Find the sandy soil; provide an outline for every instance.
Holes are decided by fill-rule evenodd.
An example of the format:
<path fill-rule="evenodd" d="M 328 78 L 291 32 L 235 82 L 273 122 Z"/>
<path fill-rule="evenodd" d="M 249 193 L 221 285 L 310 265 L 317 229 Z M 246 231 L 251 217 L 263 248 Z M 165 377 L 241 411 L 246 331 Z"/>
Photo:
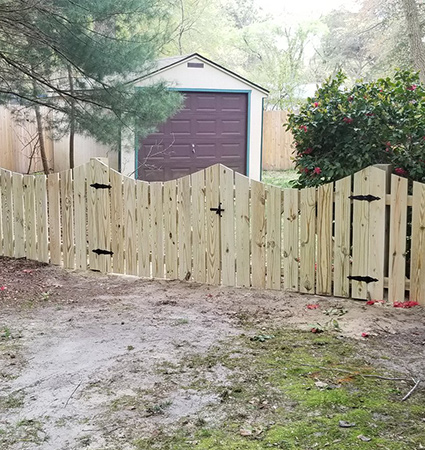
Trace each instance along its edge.
<path fill-rule="evenodd" d="M 205 354 L 209 349 L 243 333 L 264 333 L 280 325 L 308 329 L 315 323 L 331 327 L 336 319 L 340 336 L 358 339 L 360 353 L 365 345 L 379 353 L 385 351 L 388 356 L 388 367 L 425 379 L 425 313 L 422 308 L 400 309 L 385 305 L 367 306 L 364 302 L 290 293 L 214 287 L 189 283 L 143 280 L 130 277 L 106 276 L 95 273 L 76 273 L 23 260 L 0 259 L 0 297 L 0 447 L 11 450 L 26 449 L 59 450 L 84 449 L 133 449 L 131 442 L 138 437 L 150 435 L 160 429 L 199 420 L 209 423 L 220 419 L 209 412 L 209 407 L 220 402 L 216 394 L 189 388 L 200 375 L 197 370 L 173 373 L 175 365 L 189 356 Z M 213 383 L 225 385 L 228 374 L 222 366 L 204 368 L 202 376 Z M 318 304 L 320 308 L 309 310 L 307 304 Z M 368 333 L 370 338 L 363 338 L 361 333 Z"/>

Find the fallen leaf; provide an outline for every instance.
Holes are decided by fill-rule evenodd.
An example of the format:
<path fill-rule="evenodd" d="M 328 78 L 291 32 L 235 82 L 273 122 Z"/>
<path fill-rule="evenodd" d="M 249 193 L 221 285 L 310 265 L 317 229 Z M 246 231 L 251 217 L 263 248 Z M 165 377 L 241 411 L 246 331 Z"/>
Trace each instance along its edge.
<path fill-rule="evenodd" d="M 393 307 L 404 308 L 409 308 L 420 305 L 418 304 L 420 303 L 413 301 L 407 301 L 403 302 L 394 302 Z"/>
<path fill-rule="evenodd" d="M 346 421 L 340 420 L 339 423 L 339 427 L 344 428 L 349 428 L 354 427 L 357 425 L 354 423 L 350 423 Z"/>
<path fill-rule="evenodd" d="M 247 429 L 243 428 L 241 428 L 240 431 L 240 435 L 243 436 L 252 436 L 252 430 Z"/>
<path fill-rule="evenodd" d="M 364 338 L 368 338 L 369 336 L 369 334 L 365 332 L 364 332 L 360 335 Z"/>
<path fill-rule="evenodd" d="M 363 435 L 360 435 L 356 437 L 362 441 L 367 442 L 368 442 L 372 440 L 372 439 Z"/>
<path fill-rule="evenodd" d="M 317 309 L 319 308 L 319 304 L 309 304 L 305 307 L 307 307 L 307 309 L 312 310 Z"/>
<path fill-rule="evenodd" d="M 327 383 L 320 381 L 316 381 L 315 383 L 316 387 L 321 388 L 326 388 L 328 387 L 328 383 Z"/>

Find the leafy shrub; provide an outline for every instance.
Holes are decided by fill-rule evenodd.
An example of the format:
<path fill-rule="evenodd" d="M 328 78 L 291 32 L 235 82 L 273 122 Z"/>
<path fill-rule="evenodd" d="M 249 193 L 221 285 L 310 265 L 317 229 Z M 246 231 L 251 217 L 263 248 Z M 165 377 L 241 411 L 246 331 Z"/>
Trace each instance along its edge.
<path fill-rule="evenodd" d="M 295 144 L 295 165 L 300 174 L 298 186 L 315 186 L 344 177 L 372 164 L 385 163 L 392 164 L 394 173 L 418 181 L 425 182 L 425 88 L 420 84 L 418 74 L 407 71 L 397 71 L 393 79 L 387 78 L 371 82 L 359 82 L 351 88 L 342 87 L 346 77 L 342 72 L 338 73 L 334 79 L 329 79 L 318 89 L 314 98 L 309 98 L 298 114 L 290 114 L 287 126 L 293 133 Z"/>

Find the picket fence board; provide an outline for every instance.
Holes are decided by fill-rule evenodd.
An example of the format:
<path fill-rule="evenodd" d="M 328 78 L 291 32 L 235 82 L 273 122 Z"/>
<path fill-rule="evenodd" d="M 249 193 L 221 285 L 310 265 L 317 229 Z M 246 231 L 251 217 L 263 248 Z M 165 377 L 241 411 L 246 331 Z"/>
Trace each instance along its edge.
<path fill-rule="evenodd" d="M 221 249 L 222 271 L 222 284 L 225 286 L 235 286 L 236 275 L 235 272 L 235 228 L 234 185 L 234 172 L 230 169 L 224 166 L 220 165 L 220 201 L 224 210 L 222 217 L 220 220 L 221 230 Z"/>
<path fill-rule="evenodd" d="M 74 213 L 75 235 L 75 259 L 76 269 L 81 270 L 87 270 L 87 246 L 86 223 L 87 222 L 86 215 L 86 166 L 84 165 L 73 169 L 74 187 Z"/>
<path fill-rule="evenodd" d="M 350 276 L 350 253 L 351 241 L 350 237 L 351 225 L 351 202 L 350 198 L 351 192 L 351 177 L 347 177 L 339 180 L 335 184 L 335 221 L 334 225 L 335 229 L 334 234 L 334 270 L 333 275 L 334 279 L 333 290 L 333 295 L 341 297 L 350 297 L 350 282 L 348 277 Z"/>
<path fill-rule="evenodd" d="M 252 180 L 251 183 L 251 215 L 252 233 L 251 237 L 252 241 L 252 286 L 256 288 L 266 288 L 266 251 L 265 247 L 266 243 L 266 207 L 265 209 L 266 196 L 265 185 L 260 182 Z"/>
<path fill-rule="evenodd" d="M 119 173 L 111 169 L 109 175 L 109 179 L 111 187 L 111 251 L 113 252 L 112 259 L 112 269 L 114 273 L 121 274 L 125 274 L 124 245 L 124 211 L 123 200 L 124 196 L 123 185 L 123 176 Z"/>
<path fill-rule="evenodd" d="M 207 230 L 207 276 L 206 281 L 208 284 L 219 285 L 221 280 L 220 253 L 220 216 L 210 209 L 213 208 L 218 208 L 220 199 L 219 198 L 219 164 L 206 169 L 206 198 Z"/>
<path fill-rule="evenodd" d="M 25 249 L 27 258 L 33 260 L 37 260 L 36 245 L 36 227 L 35 204 L 35 180 L 34 176 L 30 175 L 24 175 L 24 196 L 25 218 L 25 227 L 26 245 Z"/>
<path fill-rule="evenodd" d="M 352 268 L 352 276 L 367 276 L 368 271 L 369 241 L 369 203 L 366 201 L 359 201 L 353 200 L 353 223 Z M 370 171 L 367 167 L 354 175 L 354 184 L 353 195 L 369 195 L 369 181 Z M 367 299 L 367 284 L 363 281 L 352 280 L 352 297 L 358 299 Z"/>
<path fill-rule="evenodd" d="M 47 179 L 45 175 L 37 175 L 35 178 L 35 189 L 36 211 L 36 222 L 37 244 L 37 260 L 45 263 L 49 263 L 48 240 L 48 226 L 47 203 Z"/>
<path fill-rule="evenodd" d="M 369 253 L 367 257 L 368 263 L 368 268 L 367 275 L 378 280 L 368 284 L 368 298 L 375 300 L 382 300 L 384 292 L 384 272 L 385 250 L 385 232 L 386 218 L 385 214 L 386 210 L 385 202 L 386 192 L 386 180 L 387 176 L 385 171 L 374 167 L 370 167 L 369 190 L 369 194 L 379 199 L 369 202 Z"/>
<path fill-rule="evenodd" d="M 164 278 L 164 235 L 163 212 L 163 184 L 159 182 L 151 183 L 150 193 L 151 195 L 150 209 L 151 213 L 151 222 L 152 238 L 151 242 L 152 264 L 152 277 L 157 278 Z"/>
<path fill-rule="evenodd" d="M 23 176 L 17 173 L 13 173 L 12 178 L 13 209 L 14 223 L 13 225 L 14 229 L 14 258 L 20 258 L 25 257 L 25 244 L 24 213 L 23 186 Z M 1 239 L 1 229 L 0 231 L 0 241 Z"/>
<path fill-rule="evenodd" d="M 60 177 L 59 173 L 49 174 L 47 179 L 48 187 L 48 204 L 49 226 L 49 239 L 50 263 L 56 265 L 62 265 L 61 235 L 61 219 L 60 196 Z M 86 226 L 86 222 L 84 222 L 84 226 Z"/>
<path fill-rule="evenodd" d="M 283 212 L 283 241 L 282 245 L 283 265 L 284 289 L 292 291 L 298 291 L 299 285 L 299 216 L 298 212 L 299 208 L 299 191 L 296 189 L 284 189 L 283 200 L 284 205 Z"/>
<path fill-rule="evenodd" d="M 281 191 L 279 188 L 272 186 L 267 186 L 266 197 L 266 247 L 267 277 L 266 286 L 268 289 L 281 290 Z"/>
<path fill-rule="evenodd" d="M 250 230 L 250 179 L 238 173 L 235 173 L 235 229 L 236 235 L 235 239 L 236 245 L 236 285 L 242 287 L 251 287 L 250 276 L 251 247 Z"/>
<path fill-rule="evenodd" d="M 390 217 L 389 263 L 389 275 L 388 300 L 392 302 L 399 301 L 404 301 L 405 295 L 406 267 L 406 246 L 407 224 L 407 205 L 408 179 L 393 175 L 391 177 L 391 194 Z"/>
<path fill-rule="evenodd" d="M 92 185 L 101 181 L 97 181 L 96 165 L 100 163 L 96 159 L 91 159 L 89 163 L 87 178 L 87 190 L 88 212 L 88 244 L 89 264 L 90 270 L 96 271 L 100 270 L 99 257 L 93 250 L 98 249 L 99 247 L 99 243 L 97 221 L 99 218 L 97 215 L 97 195 L 96 190 Z"/>
<path fill-rule="evenodd" d="M 62 220 L 63 259 L 64 268 L 70 269 L 74 269 L 75 265 L 74 240 L 73 211 L 73 188 L 72 171 L 68 170 L 60 173 L 60 190 L 61 198 Z M 102 219 L 98 218 L 99 222 Z"/>
<path fill-rule="evenodd" d="M 190 280 L 192 275 L 191 232 L 191 197 L 190 176 L 186 176 L 177 180 L 177 188 L 178 192 L 177 207 L 178 210 L 177 215 L 178 255 L 178 278 L 182 280 Z"/>
<path fill-rule="evenodd" d="M 138 246 L 138 275 L 142 277 L 151 277 L 150 245 L 151 240 L 150 227 L 150 214 L 151 214 L 149 202 L 149 184 L 142 181 L 138 181 L 136 186 L 137 220 Z"/>
<path fill-rule="evenodd" d="M 333 251 L 332 233 L 333 211 L 333 184 L 329 183 L 321 186 L 317 190 L 318 201 L 317 216 L 317 283 L 316 292 L 321 295 L 332 295 L 332 273 Z"/>
<path fill-rule="evenodd" d="M 164 196 L 165 242 L 165 262 L 166 278 L 171 279 L 176 279 L 178 275 L 178 246 L 177 223 L 177 184 L 175 180 L 164 182 Z"/>
<path fill-rule="evenodd" d="M 300 191 L 300 292 L 305 293 L 315 293 L 315 272 L 316 238 L 316 188 L 305 188 Z"/>
<path fill-rule="evenodd" d="M 410 300 L 418 302 L 422 305 L 425 305 L 425 220 L 425 185 L 414 181 L 413 186 L 412 222 L 411 257 L 410 282 Z"/>
<path fill-rule="evenodd" d="M 190 175 L 192 188 L 192 206 L 193 210 L 192 219 L 193 241 L 192 243 L 193 251 L 193 281 L 200 283 L 205 283 L 207 279 L 206 276 L 206 250 L 207 246 L 206 225 L 206 202 L 205 179 L 205 171 L 201 171 Z"/>
<path fill-rule="evenodd" d="M 124 228 L 124 245 L 125 267 L 125 273 L 129 275 L 137 275 L 137 235 L 136 212 L 137 214 L 136 205 L 136 180 L 127 177 L 123 177 L 123 189 L 125 201 L 123 204 Z"/>
<path fill-rule="evenodd" d="M 1 169 L 0 177 L 1 187 L 2 220 L 4 233 L 3 238 L 3 252 L 5 256 L 12 257 L 14 252 L 13 247 L 13 228 L 14 222 L 12 218 L 13 216 L 12 193 L 12 174 L 9 170 Z"/>

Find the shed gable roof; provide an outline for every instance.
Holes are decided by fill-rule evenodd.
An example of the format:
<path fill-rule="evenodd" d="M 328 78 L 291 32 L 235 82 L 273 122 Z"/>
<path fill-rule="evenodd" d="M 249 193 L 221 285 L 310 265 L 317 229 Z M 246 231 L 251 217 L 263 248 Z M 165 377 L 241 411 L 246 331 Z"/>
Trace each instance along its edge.
<path fill-rule="evenodd" d="M 162 58 L 157 61 L 157 65 L 156 69 L 144 76 L 137 78 L 132 82 L 135 82 L 147 79 L 156 74 L 172 69 L 172 68 L 196 58 L 201 60 L 205 63 L 237 79 L 266 94 L 270 92 L 263 87 L 253 82 L 222 66 L 212 61 L 197 53 L 193 53 L 188 55 L 183 55 L 172 57 Z"/>

